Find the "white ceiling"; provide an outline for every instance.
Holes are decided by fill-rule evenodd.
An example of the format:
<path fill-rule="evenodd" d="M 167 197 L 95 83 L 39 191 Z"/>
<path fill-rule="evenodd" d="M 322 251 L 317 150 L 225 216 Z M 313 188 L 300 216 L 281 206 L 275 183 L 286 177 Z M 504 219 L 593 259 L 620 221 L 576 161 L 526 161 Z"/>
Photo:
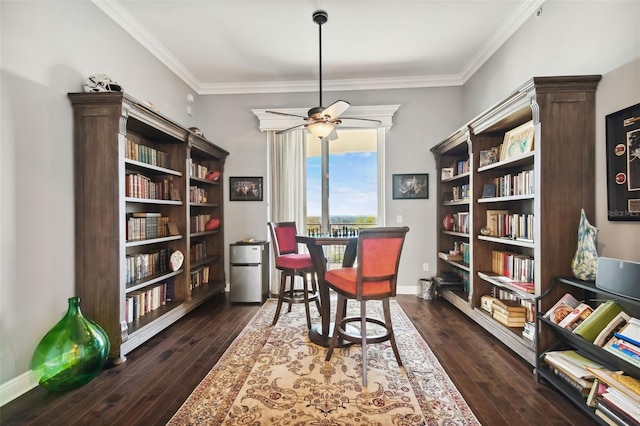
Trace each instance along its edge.
<path fill-rule="evenodd" d="M 537 13 L 544 0 L 324 0 L 92 0 L 95 4 L 147 48 L 199 94 L 256 93 L 318 91 L 319 47 L 318 25 L 312 21 L 312 13 L 321 8 L 328 13 L 328 22 L 322 26 L 323 91 L 462 85 L 528 18 Z"/>

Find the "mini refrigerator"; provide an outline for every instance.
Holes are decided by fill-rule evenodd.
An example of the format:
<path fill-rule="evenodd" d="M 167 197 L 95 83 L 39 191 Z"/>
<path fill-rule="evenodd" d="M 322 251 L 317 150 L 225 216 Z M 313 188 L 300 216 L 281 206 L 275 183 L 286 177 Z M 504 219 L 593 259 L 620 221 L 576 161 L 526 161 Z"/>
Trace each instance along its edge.
<path fill-rule="evenodd" d="M 238 242 L 230 245 L 230 302 L 263 303 L 268 296 L 269 290 L 269 242 Z"/>

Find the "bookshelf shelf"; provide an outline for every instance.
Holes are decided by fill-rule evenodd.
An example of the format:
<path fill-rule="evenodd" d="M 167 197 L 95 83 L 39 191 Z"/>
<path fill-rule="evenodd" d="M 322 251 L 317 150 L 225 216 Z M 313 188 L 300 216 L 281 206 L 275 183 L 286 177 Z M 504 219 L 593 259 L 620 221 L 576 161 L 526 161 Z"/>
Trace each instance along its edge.
<path fill-rule="evenodd" d="M 110 358 L 116 363 L 126 361 L 126 354 L 145 342 L 209 298 L 224 291 L 224 247 L 222 225 L 217 232 L 192 235 L 190 229 L 189 186 L 196 183 L 207 188 L 209 204 L 199 209 L 205 215 L 210 208 L 222 220 L 222 175 L 217 183 L 190 177 L 190 164 L 202 158 L 208 167 L 222 172 L 228 152 L 126 94 L 121 92 L 69 93 L 74 115 L 75 207 L 76 213 L 76 291 L 83 301 L 83 312 L 105 330 L 111 342 Z M 205 243 L 211 260 L 208 264 L 208 283 L 194 292 L 191 288 L 190 273 L 193 266 L 189 257 L 191 245 L 194 239 Z M 181 270 L 171 271 L 168 265 L 170 254 L 180 250 L 185 257 Z M 143 227 L 147 235 L 169 235 L 165 237 L 126 241 L 129 236 L 138 234 L 137 226 Z M 164 199 L 141 198 L 128 195 L 155 194 Z M 171 235 L 169 230 L 174 224 L 182 235 Z M 144 277 L 128 283 L 129 276 Z M 148 220 L 152 217 L 163 218 L 156 223 Z M 167 272 L 146 275 L 155 270 Z M 148 218 L 138 222 L 130 218 Z"/>
<path fill-rule="evenodd" d="M 143 171 L 144 172 L 153 172 L 153 174 L 161 174 L 176 176 L 182 176 L 182 173 L 179 171 L 158 166 L 134 160 L 128 159 L 124 160 L 127 169 Z"/>
<path fill-rule="evenodd" d="M 143 279 L 137 280 L 127 284 L 125 292 L 129 293 L 152 285 L 163 281 L 183 273 L 183 269 L 178 270 L 167 273 L 161 274 L 157 274 L 146 277 Z"/>
<path fill-rule="evenodd" d="M 529 200 L 535 198 L 535 194 L 525 194 L 521 195 L 517 195 L 498 197 L 484 197 L 477 200 L 478 203 L 494 203 L 510 201 L 523 200 Z"/>
<path fill-rule="evenodd" d="M 442 183 L 446 183 L 459 181 L 469 177 L 470 173 L 468 172 L 463 172 L 465 173 L 461 173 L 450 178 L 442 179 Z"/>
<path fill-rule="evenodd" d="M 569 330 L 560 327 L 544 316 L 545 312 L 565 293 L 569 293 L 578 299 L 591 303 L 607 299 L 611 299 L 621 304 L 632 317 L 640 317 L 640 301 L 635 299 L 618 295 L 597 287 L 593 281 L 583 281 L 568 277 L 556 277 L 548 291 L 537 299 L 538 312 L 537 319 L 537 326 L 539 330 L 536 354 L 536 365 L 535 372 L 537 381 L 545 383 L 559 391 L 600 424 L 605 424 L 595 413 L 594 409 L 586 404 L 585 398 L 581 396 L 579 392 L 566 384 L 551 371 L 544 359 L 546 352 L 561 349 L 574 349 L 584 356 L 603 365 L 608 369 L 614 371 L 621 371 L 634 378 L 640 379 L 640 368 L 612 354 Z M 552 335 L 553 339 L 541 339 L 539 337 Z M 561 296 L 557 296 L 560 292 Z"/>
<path fill-rule="evenodd" d="M 532 365 L 537 364 L 534 346 L 521 335 L 522 329 L 508 330 L 480 310 L 482 295 L 519 301 L 529 308 L 530 318 L 534 318 L 535 298 L 549 290 L 553 277 L 570 274 L 571 262 L 577 243 L 577 231 L 581 208 L 592 218 L 595 212 L 595 182 L 593 177 L 595 145 L 595 91 L 601 76 L 588 76 L 535 77 L 524 83 L 502 101 L 453 132 L 450 136 L 431 148 L 440 178 L 436 186 L 439 231 L 437 243 L 437 252 L 449 252 L 453 245 L 467 244 L 470 255 L 469 263 L 465 265 L 439 258 L 437 262 L 437 273 L 455 272 L 468 281 L 469 292 L 461 293 L 443 289 L 443 297 L 485 328 Z M 533 126 L 533 147 L 529 152 L 485 165 L 498 151 L 508 132 L 530 121 Z M 442 230 L 442 220 L 449 214 L 468 215 L 469 235 Z M 534 283 L 535 293 L 530 293 L 484 274 L 487 270 Z M 463 185 L 470 199 L 451 201 Z M 553 334 L 545 330 L 535 333 L 544 343 L 553 338 Z M 449 169 L 460 171 L 460 162 L 468 163 L 468 171 L 451 176 Z M 579 153 L 576 161 L 557 161 L 570 153 Z M 526 238 L 505 238 L 496 235 L 512 235 Z M 480 231 L 485 227 L 491 229 L 488 236 Z M 506 257 L 508 265 L 500 264 Z M 513 268 L 517 261 L 518 273 Z"/>
<path fill-rule="evenodd" d="M 500 237 L 495 237 L 480 235 L 476 237 L 480 240 L 497 243 L 505 245 L 508 245 L 529 248 L 535 248 L 535 244 L 533 242 L 522 240 Z"/>

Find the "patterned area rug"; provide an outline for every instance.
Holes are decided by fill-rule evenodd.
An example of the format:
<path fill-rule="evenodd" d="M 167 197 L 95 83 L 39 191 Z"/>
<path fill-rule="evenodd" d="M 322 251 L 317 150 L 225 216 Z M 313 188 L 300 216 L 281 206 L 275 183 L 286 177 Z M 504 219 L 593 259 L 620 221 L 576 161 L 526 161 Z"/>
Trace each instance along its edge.
<path fill-rule="evenodd" d="M 169 422 L 168 425 L 317 425 L 321 426 L 436 425 L 476 425 L 480 424 L 433 354 L 396 301 L 390 300 L 395 335 L 405 370 L 398 367 L 392 350 L 388 342 L 370 345 L 368 349 L 368 386 L 363 389 L 361 378 L 361 346 L 355 345 L 335 350 L 330 361 L 325 363 L 326 348 L 315 345 L 309 340 L 303 305 L 293 305 L 292 312 L 286 313 L 286 305 L 276 327 L 271 325 L 277 302 L 272 299 L 267 301 Z M 375 316 L 382 318 L 381 303 L 369 302 L 366 308 Z M 349 305 L 348 311 L 351 315 L 360 311 L 357 304 Z M 316 310 L 312 306 L 312 322 L 319 323 L 320 319 Z"/>

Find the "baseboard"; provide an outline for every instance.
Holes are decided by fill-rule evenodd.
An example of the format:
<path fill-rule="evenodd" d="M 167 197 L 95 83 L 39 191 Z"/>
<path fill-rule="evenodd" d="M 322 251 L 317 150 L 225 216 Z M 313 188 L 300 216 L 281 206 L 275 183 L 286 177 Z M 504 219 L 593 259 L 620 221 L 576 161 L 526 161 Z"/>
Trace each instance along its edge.
<path fill-rule="evenodd" d="M 402 286 L 398 285 L 396 288 L 396 294 L 411 295 L 415 295 L 417 290 L 415 285 L 413 286 L 408 285 L 406 286 Z"/>
<path fill-rule="evenodd" d="M 27 372 L 0 385 L 0 407 L 38 386 L 38 381 L 34 374 L 30 371 Z"/>

